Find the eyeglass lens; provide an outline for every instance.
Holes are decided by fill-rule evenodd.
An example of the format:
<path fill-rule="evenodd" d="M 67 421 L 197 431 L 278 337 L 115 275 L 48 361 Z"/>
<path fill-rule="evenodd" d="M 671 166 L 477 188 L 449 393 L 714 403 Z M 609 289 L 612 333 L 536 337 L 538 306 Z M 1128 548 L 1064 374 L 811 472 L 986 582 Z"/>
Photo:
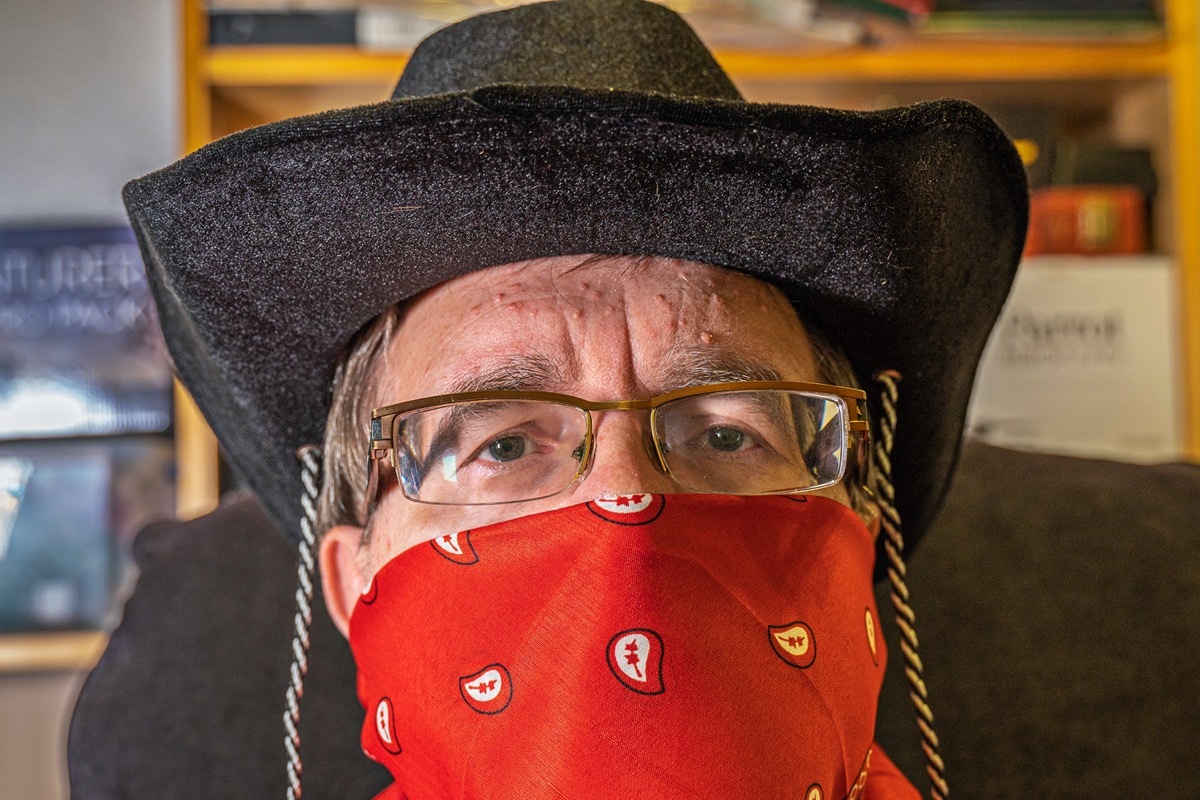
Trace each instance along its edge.
<path fill-rule="evenodd" d="M 396 419 L 395 437 L 398 473 L 406 496 L 422 502 L 441 504 L 488 504 L 537 499 L 563 491 L 580 475 L 587 446 L 588 413 L 577 406 L 537 400 L 478 400 L 411 412 Z M 683 490 L 708 493 L 757 494 L 815 488 L 836 482 L 842 475 L 846 442 L 844 405 L 836 398 L 783 389 L 715 392 L 676 399 L 658 407 L 652 415 L 655 434 L 671 477 Z"/>
<path fill-rule="evenodd" d="M 578 476 L 588 427 L 587 412 L 577 407 L 539 401 L 511 400 L 503 401 L 475 401 L 419 411 L 406 416 L 397 422 L 397 448 L 400 480 L 407 496 L 428 503 L 459 504 L 503 503 L 545 497 L 563 490 Z"/>
<path fill-rule="evenodd" d="M 757 494 L 812 488 L 834 482 L 840 477 L 841 450 L 846 446 L 841 406 L 836 400 L 797 392 L 760 390 L 724 392 L 683 398 L 661 406 L 655 416 L 656 434 L 663 448 L 671 475 L 682 485 L 696 492 Z"/>

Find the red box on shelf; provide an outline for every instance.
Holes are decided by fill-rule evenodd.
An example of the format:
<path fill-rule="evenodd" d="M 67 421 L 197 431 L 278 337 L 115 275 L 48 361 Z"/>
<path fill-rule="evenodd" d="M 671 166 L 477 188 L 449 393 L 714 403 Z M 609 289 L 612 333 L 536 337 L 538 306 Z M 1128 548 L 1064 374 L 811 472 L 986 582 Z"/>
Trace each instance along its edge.
<path fill-rule="evenodd" d="M 1030 223 L 1024 255 L 1051 254 L 1133 254 L 1145 252 L 1147 248 L 1147 227 L 1146 198 L 1143 191 L 1133 186 L 1081 185 L 1077 186 L 1051 186 L 1035 189 L 1031 194 Z"/>

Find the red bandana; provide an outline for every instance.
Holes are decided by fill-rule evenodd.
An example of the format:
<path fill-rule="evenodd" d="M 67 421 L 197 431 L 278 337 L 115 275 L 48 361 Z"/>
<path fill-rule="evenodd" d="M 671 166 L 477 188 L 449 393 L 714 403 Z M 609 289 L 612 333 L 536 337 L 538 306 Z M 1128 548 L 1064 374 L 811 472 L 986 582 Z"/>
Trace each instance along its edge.
<path fill-rule="evenodd" d="M 380 797 L 413 800 L 548 798 L 658 799 L 797 798 L 816 800 L 917 798 L 917 793 L 871 741 L 886 655 L 872 593 L 873 543 L 865 526 L 849 508 L 827 498 L 632 495 L 565 508 L 435 539 L 395 556 L 368 586 L 352 617 L 350 642 L 359 666 L 359 696 L 368 711 L 361 740 L 368 755 L 387 766 L 397 782 Z"/>

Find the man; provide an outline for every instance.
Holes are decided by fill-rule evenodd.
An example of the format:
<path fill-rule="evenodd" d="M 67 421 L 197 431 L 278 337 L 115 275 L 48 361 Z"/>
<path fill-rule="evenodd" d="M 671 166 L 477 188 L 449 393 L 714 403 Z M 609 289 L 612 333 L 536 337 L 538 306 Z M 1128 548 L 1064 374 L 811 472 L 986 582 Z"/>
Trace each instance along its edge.
<path fill-rule="evenodd" d="M 301 548 L 300 605 L 288 721 L 293 795 L 299 792 L 298 718 L 315 538 L 327 602 L 358 661 L 364 749 L 397 778 L 387 797 L 694 796 L 911 797 L 914 792 L 871 741 L 884 653 L 870 589 L 875 535 L 883 526 L 899 560 L 898 516 L 905 517 L 910 547 L 938 506 L 955 459 L 974 366 L 1015 271 L 1027 215 L 1023 171 L 1004 135 L 978 110 L 954 101 L 873 114 L 747 104 L 683 23 L 664 8 L 634 0 L 567 0 L 485 15 L 438 32 L 415 52 L 391 102 L 268 126 L 228 138 L 126 188 L 175 363 L 232 459 Z M 851 384 L 869 386 L 881 479 L 865 484 L 866 395 Z M 326 466 L 317 525 L 314 451 L 303 450 L 303 480 L 289 462 L 295 450 L 323 440 Z M 945 793 L 925 708 L 935 796 Z M 904 375 L 896 425 L 895 373 L 872 383 L 880 369 Z M 292 523 L 293 497 L 305 496 L 304 522 Z"/>

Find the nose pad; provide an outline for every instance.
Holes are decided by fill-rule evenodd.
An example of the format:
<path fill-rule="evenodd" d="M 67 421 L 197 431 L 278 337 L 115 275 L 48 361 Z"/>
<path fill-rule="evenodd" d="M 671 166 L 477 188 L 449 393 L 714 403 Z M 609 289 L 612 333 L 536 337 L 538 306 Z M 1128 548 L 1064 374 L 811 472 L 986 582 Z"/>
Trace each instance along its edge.
<path fill-rule="evenodd" d="M 591 466 L 583 480 L 588 492 L 596 497 L 636 493 L 672 493 L 680 491 L 680 487 L 664 472 L 654 446 L 652 437 L 647 427 L 648 420 L 639 420 L 635 414 L 608 412 L 596 423 L 594 451 L 591 455 Z"/>
<path fill-rule="evenodd" d="M 663 464 L 654 442 L 653 438 L 648 428 L 642 427 L 642 446 L 648 457 L 651 463 L 658 472 L 666 475 L 666 470 Z"/>

